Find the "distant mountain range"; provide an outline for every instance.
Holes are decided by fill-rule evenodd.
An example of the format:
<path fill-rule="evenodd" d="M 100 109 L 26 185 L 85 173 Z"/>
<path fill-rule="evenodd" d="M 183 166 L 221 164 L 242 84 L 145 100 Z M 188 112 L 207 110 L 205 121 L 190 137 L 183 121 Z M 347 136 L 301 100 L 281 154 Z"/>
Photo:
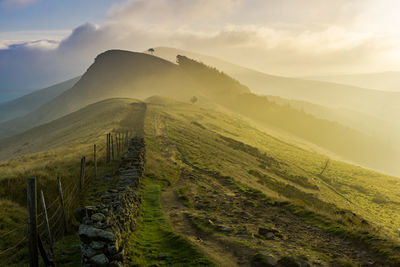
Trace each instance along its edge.
<path fill-rule="evenodd" d="M 11 101 L 6 102 L 0 104 L 0 122 L 2 122 L 13 119 L 17 117 L 23 116 L 29 113 L 48 101 L 56 97 L 68 89 L 70 89 L 80 78 L 80 76 L 69 80 L 34 92 Z"/>
<path fill-rule="evenodd" d="M 367 114 L 391 122 L 395 121 L 400 122 L 400 117 L 396 115 L 400 113 L 400 92 L 387 92 L 328 82 L 314 81 L 297 78 L 293 78 L 271 75 L 260 72 L 243 67 L 212 57 L 177 49 L 164 47 L 155 48 L 155 55 L 174 62 L 177 54 L 185 55 L 221 70 L 239 81 L 249 87 L 252 92 L 263 95 L 279 96 L 283 98 L 306 101 L 328 107 L 343 108 Z"/>
<path fill-rule="evenodd" d="M 314 76 L 304 77 L 304 79 L 315 80 L 320 81 L 331 82 L 349 85 L 372 89 L 377 89 L 385 91 L 389 91 L 400 92 L 400 71 L 394 72 L 369 73 L 355 74 L 332 75 L 322 76 Z"/>

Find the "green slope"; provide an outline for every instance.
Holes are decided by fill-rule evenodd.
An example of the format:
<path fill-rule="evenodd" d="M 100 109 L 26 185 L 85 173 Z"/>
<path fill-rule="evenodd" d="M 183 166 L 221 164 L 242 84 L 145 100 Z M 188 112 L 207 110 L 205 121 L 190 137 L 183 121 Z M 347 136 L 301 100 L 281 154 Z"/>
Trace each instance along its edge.
<path fill-rule="evenodd" d="M 400 92 L 387 92 L 369 89 L 348 85 L 340 84 L 329 82 L 316 81 L 272 75 L 260 72 L 233 64 L 216 58 L 178 49 L 165 47 L 155 48 L 155 55 L 175 62 L 176 55 L 185 55 L 211 66 L 218 68 L 250 88 L 255 93 L 263 95 L 269 95 L 278 96 L 290 99 L 302 100 L 330 107 L 339 107 L 353 110 L 382 118 L 391 122 L 395 121 L 399 124 L 398 114 L 400 110 L 398 104 L 400 100 Z"/>
<path fill-rule="evenodd" d="M 69 89 L 78 81 L 80 77 L 77 77 L 58 84 L 42 89 L 8 102 L 0 104 L 0 122 L 2 122 L 13 119 L 17 117 L 23 116 L 31 112 L 42 105 L 48 101 L 56 97 L 65 91 Z"/>
<path fill-rule="evenodd" d="M 284 142 L 257 129 L 245 120 L 210 109 L 157 98 L 151 98 L 148 106 L 145 127 L 147 156 L 146 175 L 154 180 L 163 182 L 162 203 L 164 211 L 174 230 L 183 235 L 217 263 L 232 260 L 239 266 L 247 266 L 252 263 L 265 260 L 265 255 L 274 256 L 283 262 L 306 260 L 313 264 L 332 264 L 338 266 L 373 264 L 379 265 L 394 264 L 399 261 L 396 250 L 399 240 L 396 231 L 400 218 L 397 214 L 400 208 L 399 190 L 393 188 L 399 179 L 333 160 L 323 175 L 319 175 L 327 157 Z M 270 239 L 259 233 L 261 227 L 274 233 Z"/>
<path fill-rule="evenodd" d="M 99 55 L 93 64 L 74 87 L 66 91 L 61 95 L 46 103 L 36 110 L 23 117 L 0 124 L 0 136 L 8 136 L 16 132 L 21 132 L 35 126 L 51 121 L 92 103 L 111 97 L 133 97 L 141 99 L 154 94 L 171 97 L 180 100 L 188 101 L 192 96 L 197 96 L 201 104 L 214 106 L 218 105 L 250 118 L 266 126 L 273 126 L 337 154 L 343 158 L 376 169 L 383 170 L 390 173 L 400 173 L 399 167 L 395 164 L 399 158 L 398 148 L 393 146 L 384 138 L 369 135 L 330 121 L 316 117 L 289 106 L 285 106 L 269 101 L 267 97 L 262 97 L 251 93 L 247 87 L 218 70 L 181 56 L 178 65 L 154 56 L 126 51 L 112 50 Z"/>

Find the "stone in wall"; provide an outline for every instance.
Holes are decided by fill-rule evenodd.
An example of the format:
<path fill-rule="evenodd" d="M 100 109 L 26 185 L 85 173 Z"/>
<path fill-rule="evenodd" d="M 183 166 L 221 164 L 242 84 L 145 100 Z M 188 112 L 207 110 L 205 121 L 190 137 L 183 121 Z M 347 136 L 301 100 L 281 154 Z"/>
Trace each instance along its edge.
<path fill-rule="evenodd" d="M 119 179 L 116 185 L 115 189 L 109 189 L 106 193 L 101 196 L 101 203 L 96 206 L 88 206 L 74 211 L 75 216 L 81 223 L 78 233 L 81 241 L 82 262 L 81 266 L 124 266 L 127 248 L 127 242 L 130 234 L 135 228 L 138 215 L 140 208 L 141 199 L 137 192 L 137 188 L 140 182 L 140 178 L 144 170 L 145 152 L 145 148 L 143 138 L 135 137 L 129 141 L 128 151 L 123 155 L 121 166 L 119 170 Z"/>

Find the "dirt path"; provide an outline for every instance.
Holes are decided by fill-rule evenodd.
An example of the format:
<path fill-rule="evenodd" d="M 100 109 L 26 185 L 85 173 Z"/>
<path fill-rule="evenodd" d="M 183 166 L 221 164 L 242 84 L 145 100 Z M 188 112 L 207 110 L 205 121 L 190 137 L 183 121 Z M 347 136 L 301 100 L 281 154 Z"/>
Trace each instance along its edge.
<path fill-rule="evenodd" d="M 177 195 L 176 190 L 184 185 L 179 179 L 175 184 L 166 188 L 162 193 L 162 206 L 164 213 L 168 219 L 174 231 L 185 236 L 187 238 L 194 244 L 205 254 L 220 266 L 239 266 L 241 261 L 239 257 L 236 256 L 229 245 L 223 243 L 223 241 L 209 235 L 203 233 L 197 230 L 190 221 L 185 213 L 187 209 L 178 198 Z"/>

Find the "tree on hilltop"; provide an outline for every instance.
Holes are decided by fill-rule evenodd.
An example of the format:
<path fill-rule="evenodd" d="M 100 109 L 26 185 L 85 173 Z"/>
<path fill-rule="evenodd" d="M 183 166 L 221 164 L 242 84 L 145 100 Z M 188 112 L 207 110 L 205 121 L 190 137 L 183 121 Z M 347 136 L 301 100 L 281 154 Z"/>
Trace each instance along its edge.
<path fill-rule="evenodd" d="M 152 54 L 153 55 L 155 51 L 155 49 L 154 48 L 150 48 L 146 51 Z"/>

